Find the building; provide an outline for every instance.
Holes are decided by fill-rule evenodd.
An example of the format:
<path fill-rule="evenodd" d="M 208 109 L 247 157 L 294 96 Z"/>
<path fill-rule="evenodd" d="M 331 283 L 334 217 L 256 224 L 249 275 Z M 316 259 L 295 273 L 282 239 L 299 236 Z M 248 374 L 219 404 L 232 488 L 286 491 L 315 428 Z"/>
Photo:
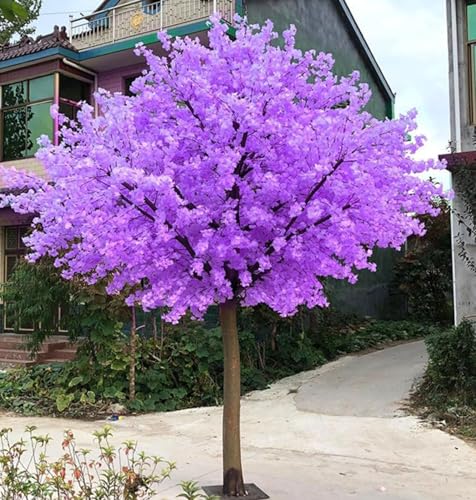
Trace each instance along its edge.
<path fill-rule="evenodd" d="M 1 122 L 0 129 L 0 159 L 2 163 L 43 175 L 42 165 L 33 157 L 37 149 L 36 138 L 42 134 L 48 134 L 53 141 L 58 141 L 58 123 L 52 120 L 49 113 L 50 105 L 57 104 L 64 115 L 75 118 L 80 100 L 92 102 L 94 90 L 101 87 L 113 92 L 128 92 L 130 84 L 145 66 L 144 61 L 133 54 L 133 48 L 140 41 L 159 53 L 161 48 L 156 35 L 158 30 L 164 29 L 174 36 L 194 35 L 206 42 L 207 21 L 212 12 L 219 11 L 225 20 L 230 23 L 235 13 L 247 15 L 250 22 L 261 23 L 270 18 L 274 21 L 277 29 L 281 30 L 293 23 L 298 27 L 298 42 L 303 49 L 311 48 L 335 54 L 336 71 L 341 74 L 347 74 L 356 69 L 360 70 L 363 80 L 371 86 L 374 95 L 368 109 L 379 118 L 392 117 L 394 96 L 344 0 L 134 0 L 104 0 L 93 13 L 70 21 L 69 29 L 55 27 L 53 33 L 33 39 L 25 36 L 17 43 L 0 47 Z M 18 260 L 25 251 L 21 239 L 29 219 L 16 215 L 6 207 L 0 211 L 0 276 L 3 281 L 7 279 Z M 4 307 L 0 331 L 13 332 L 13 319 L 9 318 L 8 307 Z M 354 295 L 362 295 L 363 288 L 375 289 L 374 283 L 363 278 L 362 289 L 354 291 Z"/>
<path fill-rule="evenodd" d="M 465 318 L 476 319 L 476 270 L 473 265 L 476 260 L 476 238 L 474 233 L 469 234 L 467 228 L 475 224 L 466 210 L 465 223 L 461 223 L 459 214 L 465 213 L 467 195 L 471 189 L 476 189 L 476 0 L 447 0 L 449 63 L 451 140 L 451 153 L 439 157 L 446 160 L 452 176 L 455 198 L 453 202 L 454 212 L 452 218 L 453 274 L 455 314 L 455 324 Z"/>

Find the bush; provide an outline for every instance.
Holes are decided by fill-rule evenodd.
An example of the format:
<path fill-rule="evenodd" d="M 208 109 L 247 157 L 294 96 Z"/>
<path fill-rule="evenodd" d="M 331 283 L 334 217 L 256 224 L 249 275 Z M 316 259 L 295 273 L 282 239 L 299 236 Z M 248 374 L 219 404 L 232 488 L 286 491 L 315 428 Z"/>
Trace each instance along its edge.
<path fill-rule="evenodd" d="M 19 264 L 0 296 L 13 307 L 17 318 L 40 326 L 33 334 L 30 347 L 35 352 L 46 337 L 58 332 L 58 305 L 62 307 L 62 329 L 67 329 L 70 336 L 80 342 L 77 359 L 73 362 L 13 370 L 0 375 L 0 407 L 28 415 L 58 415 L 74 417 L 84 416 L 88 417 L 109 415 L 118 403 L 128 412 L 164 411 L 221 403 L 223 355 L 217 308 L 211 308 L 203 323 L 184 318 L 177 326 L 157 324 L 158 310 L 146 316 L 140 311 L 136 342 L 127 325 L 133 315 L 120 296 L 107 296 L 104 283 L 90 287 L 77 280 L 65 281 L 47 258 L 33 265 L 23 262 Z M 264 388 L 271 382 L 283 377 L 314 368 L 339 355 L 375 347 L 392 341 L 423 337 L 431 328 L 416 323 L 373 321 L 341 314 L 331 309 L 326 310 L 301 308 L 293 318 L 282 318 L 264 305 L 240 311 L 239 323 L 242 370 L 242 393 Z"/>
<path fill-rule="evenodd" d="M 440 330 L 439 327 L 432 325 L 410 321 L 392 321 L 370 320 L 364 321 L 355 319 L 343 326 L 334 326 L 320 335 L 317 341 L 320 348 L 324 353 L 327 359 L 333 359 L 340 355 L 354 353 L 364 350 L 378 347 L 393 342 L 398 342 L 421 338 Z"/>
<path fill-rule="evenodd" d="M 27 415 L 101 416 L 109 414 L 111 404 L 116 403 L 126 406 L 129 411 L 168 411 L 202 404 L 207 405 L 220 403 L 220 389 L 216 378 L 222 360 L 220 339 L 216 330 L 196 329 L 194 336 L 171 334 L 162 347 L 149 339 L 139 339 L 135 361 L 136 367 L 136 396 L 134 400 L 128 400 L 130 354 L 127 337 L 119 331 L 104 336 L 104 344 L 97 345 L 93 356 L 87 344 L 80 347 L 77 359 L 71 362 L 42 365 L 11 370 L 0 375 L 0 406 Z"/>
<path fill-rule="evenodd" d="M 451 255 L 450 218 L 450 208 L 443 201 L 440 207 L 441 211 L 437 217 L 424 216 L 420 217 L 428 232 L 422 237 L 413 237 L 408 241 L 406 253 L 396 265 L 393 286 L 406 297 L 408 305 L 408 314 L 411 319 L 421 321 L 437 321 L 443 323 L 450 324 L 452 317 L 452 278 Z"/>
<path fill-rule="evenodd" d="M 433 334 L 426 339 L 429 361 L 425 375 L 412 396 L 413 407 L 419 415 L 425 418 L 429 417 L 431 422 L 438 422 L 438 426 L 446 428 L 452 432 L 468 438 L 476 439 L 476 334 L 474 326 L 468 321 L 463 321 L 457 328 Z"/>
<path fill-rule="evenodd" d="M 51 260 L 45 258 L 33 264 L 23 260 L 19 261 L 9 279 L 0 289 L 0 299 L 8 305 L 9 314 L 15 319 L 15 329 L 20 330 L 20 320 L 24 324 L 33 325 L 34 329 L 30 336 L 28 348 L 34 353 L 39 350 L 44 340 L 53 335 L 66 331 L 72 341 L 82 338 L 87 339 L 89 348 L 94 350 L 97 338 L 110 336 L 115 329 L 119 328 L 130 319 L 131 309 L 124 304 L 123 296 L 109 296 L 105 290 L 106 283 L 100 283 L 94 286 L 88 286 L 77 280 L 65 280 L 61 277 L 60 270 L 55 268 Z"/>
<path fill-rule="evenodd" d="M 426 342 L 429 355 L 429 362 L 425 379 L 425 390 L 428 399 L 432 399 L 436 404 L 452 404 L 456 402 L 466 405 L 476 405 L 476 333 L 472 324 L 468 321 L 463 321 L 456 329 L 436 334 L 427 338 Z"/>

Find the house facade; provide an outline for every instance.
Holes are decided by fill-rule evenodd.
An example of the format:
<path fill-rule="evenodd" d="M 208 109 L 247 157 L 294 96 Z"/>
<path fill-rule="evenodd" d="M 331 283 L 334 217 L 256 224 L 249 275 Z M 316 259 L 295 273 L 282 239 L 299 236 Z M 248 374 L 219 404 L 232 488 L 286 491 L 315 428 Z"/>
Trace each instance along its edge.
<path fill-rule="evenodd" d="M 474 219 L 468 212 L 467 196 L 469 189 L 476 189 L 476 20 L 476 0 L 446 0 L 447 7 L 449 60 L 451 153 L 440 156 L 448 162 L 448 168 L 451 173 L 455 195 L 453 202 L 452 227 L 453 263 L 453 281 L 455 312 L 455 324 L 466 318 L 476 320 L 476 269 L 473 265 L 476 261 L 476 237 L 474 231 Z"/>
<path fill-rule="evenodd" d="M 156 36 L 159 30 L 166 30 L 173 36 L 197 36 L 206 44 L 207 20 L 215 12 L 219 12 L 225 22 L 231 22 L 235 14 L 246 15 L 251 23 L 261 23 L 269 18 L 274 21 L 277 29 L 281 30 L 293 23 L 298 27 L 298 42 L 302 49 L 312 48 L 333 53 L 336 59 L 336 71 L 343 75 L 357 69 L 373 90 L 373 97 L 368 109 L 379 118 L 392 117 L 394 96 L 344 0 L 119 0 L 104 0 L 92 14 L 70 20 L 69 29 L 55 27 L 54 32 L 35 38 L 25 37 L 16 43 L 0 47 L 0 77 L 1 97 L 0 120 L 0 163 L 44 175 L 42 165 L 34 156 L 38 146 L 35 139 L 46 133 L 54 142 L 58 142 L 58 123 L 51 118 L 49 111 L 52 104 L 58 105 L 61 112 L 74 119 L 81 100 L 93 103 L 93 92 L 101 87 L 112 92 L 128 93 L 131 82 L 145 69 L 145 61 L 133 54 L 133 49 L 139 41 L 158 53 L 162 50 Z M 17 262 L 25 252 L 22 237 L 29 222 L 28 217 L 16 215 L 6 207 L 0 210 L 0 281 L 7 280 Z M 14 323 L 5 305 L 2 309 L 1 332 L 14 332 Z M 362 295 L 362 290 L 378 290 L 372 278 L 363 276 L 359 288 L 348 294 Z M 22 330 L 28 331 L 29 325 L 23 325 Z"/>

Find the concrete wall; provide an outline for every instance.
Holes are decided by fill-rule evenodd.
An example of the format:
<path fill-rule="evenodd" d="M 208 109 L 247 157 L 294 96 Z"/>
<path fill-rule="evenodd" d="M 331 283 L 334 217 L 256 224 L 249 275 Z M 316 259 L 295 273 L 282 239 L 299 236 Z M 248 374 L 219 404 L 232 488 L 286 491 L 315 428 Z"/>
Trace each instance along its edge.
<path fill-rule="evenodd" d="M 332 53 L 336 62 L 334 68 L 336 73 L 340 75 L 346 75 L 355 70 L 360 70 L 362 81 L 367 82 L 372 89 L 373 97 L 368 109 L 375 117 L 384 118 L 391 107 L 391 102 L 383 91 L 362 49 L 356 41 L 355 37 L 338 4 L 337 0 L 245 0 L 244 5 L 250 22 L 262 24 L 265 20 L 270 19 L 274 22 L 275 27 L 280 33 L 291 24 L 295 24 L 297 28 L 297 43 L 302 50 L 314 49 L 327 53 Z"/>
<path fill-rule="evenodd" d="M 340 8 L 338 0 L 245 0 L 246 12 L 250 22 L 262 24 L 268 18 L 272 20 L 279 33 L 293 23 L 297 28 L 297 45 L 304 50 L 312 49 L 333 54 L 335 61 L 335 72 L 340 75 L 346 75 L 356 69 L 360 71 L 362 80 L 370 85 L 374 96 L 367 109 L 375 116 L 383 120 L 388 114 L 392 105 L 390 98 L 383 90 L 367 58 Z M 355 286 L 342 281 L 329 280 L 328 286 L 331 302 L 341 311 L 380 318 L 392 318 L 405 316 L 406 306 L 403 297 L 394 294 L 391 289 L 391 282 L 393 278 L 395 265 L 398 255 L 396 251 L 376 249 L 374 253 L 374 260 L 379 268 L 376 273 L 365 271 L 359 273 L 359 281 Z"/>
<path fill-rule="evenodd" d="M 470 94 L 468 56 L 466 42 L 466 0 L 447 0 L 449 63 L 451 139 L 455 152 L 475 151 L 476 147 L 474 136 L 476 129 L 476 124 L 472 122 L 470 111 Z M 459 235 L 465 240 L 468 252 L 476 260 L 476 247 L 474 235 L 470 238 L 458 224 L 453 214 L 452 221 L 453 258 L 454 299 L 455 305 L 455 322 L 459 323 L 464 317 L 476 319 L 476 276 L 458 256 L 459 249 L 456 241 Z M 453 205 L 456 210 L 461 209 L 461 201 L 456 191 Z"/>

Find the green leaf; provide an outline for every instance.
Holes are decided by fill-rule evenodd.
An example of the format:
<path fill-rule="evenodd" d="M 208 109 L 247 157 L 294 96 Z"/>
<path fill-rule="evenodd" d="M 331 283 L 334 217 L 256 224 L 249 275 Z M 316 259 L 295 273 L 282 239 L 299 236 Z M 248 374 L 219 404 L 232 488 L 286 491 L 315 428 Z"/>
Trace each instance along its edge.
<path fill-rule="evenodd" d="M 73 378 L 72 378 L 69 383 L 68 386 L 71 388 L 76 386 L 82 383 L 83 381 L 83 377 L 81 376 L 77 376 Z"/>
<path fill-rule="evenodd" d="M 28 11 L 20 4 L 13 0 L 0 0 L 0 15 L 9 21 L 13 21 L 18 20 L 22 21 L 28 19 Z"/>
<path fill-rule="evenodd" d="M 58 412 L 62 412 L 68 408 L 74 399 L 74 394 L 59 394 L 56 399 L 56 405 Z"/>
<path fill-rule="evenodd" d="M 94 404 L 96 401 L 96 394 L 92 391 L 87 391 L 85 394 L 84 391 L 81 395 L 80 402 L 86 404 Z"/>
<path fill-rule="evenodd" d="M 117 359 L 112 362 L 110 366 L 111 369 L 117 371 L 121 371 L 125 369 L 128 365 L 127 364 L 124 360 L 120 359 Z"/>

